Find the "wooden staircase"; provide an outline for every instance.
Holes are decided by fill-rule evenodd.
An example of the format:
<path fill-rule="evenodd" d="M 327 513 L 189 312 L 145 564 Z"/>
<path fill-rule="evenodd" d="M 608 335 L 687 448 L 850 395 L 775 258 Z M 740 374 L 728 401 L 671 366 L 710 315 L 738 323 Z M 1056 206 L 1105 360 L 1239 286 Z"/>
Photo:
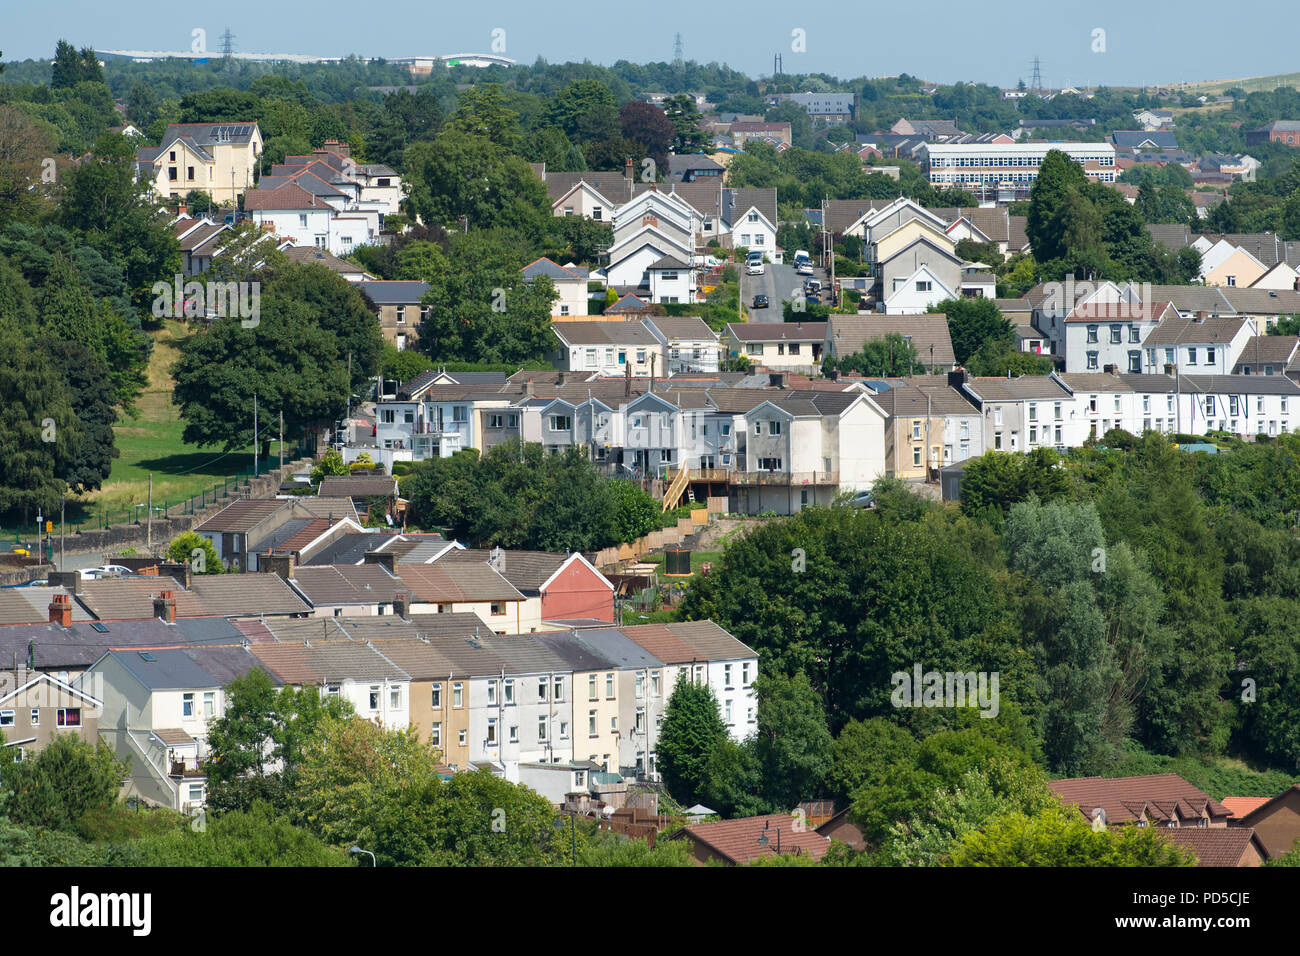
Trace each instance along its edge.
<path fill-rule="evenodd" d="M 663 513 L 678 506 L 684 492 L 689 492 L 689 469 L 681 468 L 675 474 L 668 486 L 663 497 L 662 509 Z"/>

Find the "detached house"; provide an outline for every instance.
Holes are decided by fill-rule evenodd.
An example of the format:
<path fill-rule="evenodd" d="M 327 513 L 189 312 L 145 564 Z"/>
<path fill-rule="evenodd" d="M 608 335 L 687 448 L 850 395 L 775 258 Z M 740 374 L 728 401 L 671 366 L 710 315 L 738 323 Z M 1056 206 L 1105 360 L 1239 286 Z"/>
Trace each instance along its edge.
<path fill-rule="evenodd" d="M 427 282 L 413 280 L 366 280 L 357 282 L 357 286 L 378 316 L 384 337 L 401 349 L 411 348 L 418 339 L 420 322 L 428 314 L 428 308 L 423 301 L 430 288 Z"/>
<path fill-rule="evenodd" d="M 232 123 L 169 124 L 158 147 L 142 147 L 137 152 L 136 167 L 137 179 L 148 182 L 159 196 L 170 199 L 183 199 L 191 190 L 207 194 L 219 206 L 234 207 L 240 195 L 253 188 L 263 149 L 263 141 L 257 121 Z"/>
<path fill-rule="evenodd" d="M 530 283 L 538 276 L 545 276 L 550 279 L 557 293 L 557 297 L 552 306 L 552 317 L 585 316 L 589 311 L 588 289 L 589 271 L 576 265 L 562 266 L 544 257 L 534 261 L 522 269 L 523 278 Z"/>

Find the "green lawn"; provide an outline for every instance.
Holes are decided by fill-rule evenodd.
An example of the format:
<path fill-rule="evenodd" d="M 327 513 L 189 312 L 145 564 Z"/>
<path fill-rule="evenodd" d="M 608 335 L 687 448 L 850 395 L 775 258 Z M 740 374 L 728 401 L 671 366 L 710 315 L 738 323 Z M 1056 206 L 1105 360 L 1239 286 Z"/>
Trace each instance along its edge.
<path fill-rule="evenodd" d="M 179 407 L 171 403 L 172 380 L 168 370 L 179 356 L 179 346 L 188 332 L 182 322 L 168 320 L 163 329 L 150 333 L 154 341 L 147 388 L 138 401 L 139 417 L 120 416 L 115 439 L 121 457 L 114 459 L 112 472 L 100 491 L 77 500 L 77 508 L 69 501 L 68 518 L 92 517 L 104 509 L 118 513 L 147 501 L 149 474 L 153 475 L 154 504 L 172 503 L 210 489 L 226 477 L 241 475 L 253 465 L 252 447 L 226 454 L 218 448 L 200 448 L 182 441 L 184 425 L 179 416 Z M 278 444 L 271 443 L 271 459 L 262 463 L 263 468 L 278 461 Z"/>

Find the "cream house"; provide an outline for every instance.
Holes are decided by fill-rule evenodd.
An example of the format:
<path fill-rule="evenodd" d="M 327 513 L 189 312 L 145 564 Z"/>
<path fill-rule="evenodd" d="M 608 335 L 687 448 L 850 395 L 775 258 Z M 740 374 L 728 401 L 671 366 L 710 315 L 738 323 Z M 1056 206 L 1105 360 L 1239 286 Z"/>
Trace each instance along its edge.
<path fill-rule="evenodd" d="M 264 142 L 257 121 L 234 123 L 170 124 L 158 147 L 145 147 L 137 150 L 137 178 L 150 183 L 158 195 L 170 199 L 181 199 L 191 191 L 205 193 L 219 206 L 233 206 L 241 194 L 254 187 Z"/>

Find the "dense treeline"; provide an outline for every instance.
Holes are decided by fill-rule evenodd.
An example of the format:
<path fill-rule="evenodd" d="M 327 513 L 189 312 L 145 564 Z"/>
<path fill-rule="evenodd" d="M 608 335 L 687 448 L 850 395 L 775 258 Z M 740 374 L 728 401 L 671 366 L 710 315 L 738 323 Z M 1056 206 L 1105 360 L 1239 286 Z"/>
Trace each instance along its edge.
<path fill-rule="evenodd" d="M 758 743 L 712 746 L 677 785 L 683 797 L 711 798 L 729 810 L 759 811 L 792 805 L 780 782 L 800 780 L 799 800 L 826 795 L 853 802 L 880 862 L 917 862 L 915 839 L 931 822 L 958 814 L 975 830 L 1000 813 L 1038 814 L 1042 777 L 1177 771 L 1213 793 L 1276 793 L 1300 776 L 1300 748 L 1291 730 L 1300 722 L 1300 635 L 1299 436 L 1229 446 L 1220 455 L 1186 454 L 1155 433 L 1138 438 L 1114 431 L 1099 445 L 1057 455 L 990 453 L 967 464 L 961 510 L 920 499 L 895 481 L 878 482 L 877 509 L 819 508 L 761 527 L 728 549 L 719 567 L 692 586 L 683 609 L 686 619 L 712 618 L 759 651 L 767 681 L 759 685 L 759 739 L 778 739 L 781 732 L 765 731 L 764 712 L 823 727 L 834 743 L 809 747 L 801 773 L 762 757 Z M 896 676 L 919 665 L 923 671 L 998 674 L 1000 705 L 992 716 L 987 706 L 915 708 L 892 698 Z M 959 834 L 949 832 L 939 856 L 953 854 Z M 1230 770 L 1229 758 L 1269 773 Z M 765 697 L 800 701 L 775 711 Z"/>

